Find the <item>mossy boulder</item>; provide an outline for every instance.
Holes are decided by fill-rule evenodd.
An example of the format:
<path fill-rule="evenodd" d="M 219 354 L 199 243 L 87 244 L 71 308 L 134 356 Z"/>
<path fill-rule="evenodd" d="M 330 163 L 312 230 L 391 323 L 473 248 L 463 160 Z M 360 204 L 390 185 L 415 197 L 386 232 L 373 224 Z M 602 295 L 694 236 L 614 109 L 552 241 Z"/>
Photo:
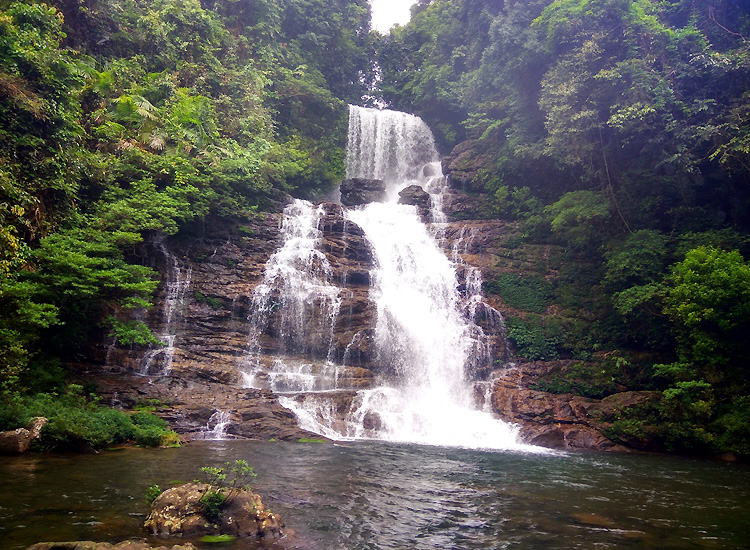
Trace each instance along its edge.
<path fill-rule="evenodd" d="M 280 538 L 283 533 L 284 523 L 280 517 L 266 509 L 259 495 L 248 490 L 220 488 L 206 483 L 188 483 L 168 490 L 155 499 L 144 525 L 154 536 L 178 536 L 229 535 L 237 537 L 272 540 Z M 226 499 L 217 518 L 208 513 L 202 499 L 208 493 L 219 493 Z"/>

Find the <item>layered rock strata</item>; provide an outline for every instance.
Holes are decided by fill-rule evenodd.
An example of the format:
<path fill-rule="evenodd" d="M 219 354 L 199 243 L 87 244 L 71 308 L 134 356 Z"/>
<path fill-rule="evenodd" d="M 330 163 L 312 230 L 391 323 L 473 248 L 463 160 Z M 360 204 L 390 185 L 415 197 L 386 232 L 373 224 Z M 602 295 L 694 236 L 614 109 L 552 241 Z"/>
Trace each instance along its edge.
<path fill-rule="evenodd" d="M 249 350 L 254 290 L 263 280 L 267 261 L 281 245 L 281 213 L 270 213 L 238 225 L 216 219 L 195 225 L 152 248 L 147 254 L 166 280 L 178 265 L 183 274 L 189 273 L 182 297 L 176 300 L 168 285 L 162 285 L 156 306 L 144 318 L 155 334 L 175 334 L 168 349 L 130 350 L 104 345 L 98 351 L 99 367 L 81 366 L 76 376 L 81 383 L 94 382 L 110 404 L 131 407 L 140 403 L 154 403 L 159 413 L 189 439 L 207 437 L 214 414 L 221 410 L 228 415 L 227 436 L 234 437 L 292 440 L 317 436 L 300 429 L 293 414 L 279 404 L 277 396 L 268 390 L 248 389 L 242 376 Z M 336 391 L 328 395 L 337 414 L 344 416 L 357 389 L 370 387 L 389 367 L 378 363 L 374 341 L 377 308 L 370 298 L 370 274 L 373 268 L 372 251 L 360 228 L 346 219 L 344 206 L 327 202 L 317 223 L 321 235 L 319 246 L 329 264 L 331 281 L 340 288 L 340 303 L 330 342 L 311 332 L 295 335 L 296 347 L 305 350 L 306 357 L 297 356 L 278 336 L 280 322 L 272 311 L 255 344 L 260 351 L 259 364 L 269 373 L 278 359 L 307 362 L 310 375 L 323 373 L 335 362 Z M 547 446 L 622 450 L 600 433 L 607 425 L 603 412 L 615 399 L 599 403 L 573 396 L 555 396 L 528 388 L 538 374 L 538 364 L 521 364 L 514 371 L 501 368 L 513 358 L 506 344 L 502 319 L 503 304 L 482 300 L 473 302 L 471 315 L 488 336 L 490 360 L 471 371 L 477 380 L 496 378 L 491 399 L 494 412 L 505 420 L 521 424 L 525 440 Z M 440 242 L 446 254 L 457 263 L 459 289 L 467 296 L 479 279 L 489 281 L 508 269 L 506 260 L 497 256 L 497 245 L 518 229 L 504 221 L 483 219 L 483 201 L 472 192 L 471 183 L 478 161 L 468 149 L 448 158 L 443 167 L 449 172 L 449 186 L 442 202 L 448 221 L 439 227 Z M 360 183 L 352 181 L 343 186 L 345 203 L 353 204 L 382 199 L 382 182 L 374 181 L 365 186 L 367 198 L 347 189 Z M 427 210 L 430 198 L 424 191 L 407 188 L 400 201 Z M 170 352 L 169 372 L 153 372 L 146 368 L 148 354 L 164 354 Z M 170 299 L 175 309 L 168 322 L 163 312 Z M 263 388 L 269 375 L 262 373 L 253 384 Z M 548 251 L 539 249 L 535 262 L 544 261 Z"/>
<path fill-rule="evenodd" d="M 96 352 L 101 366 L 81 365 L 76 372 L 77 382 L 94 382 L 107 403 L 128 408 L 145 403 L 155 406 L 158 413 L 188 439 L 210 437 L 212 416 L 222 410 L 228 419 L 225 434 L 230 437 L 292 440 L 316 436 L 299 428 L 293 414 L 279 404 L 277 397 L 271 391 L 247 388 L 243 377 L 251 344 L 259 349 L 258 363 L 264 368 L 252 385 L 263 388 L 276 360 L 304 361 L 311 375 L 325 371 L 336 364 L 334 406 L 343 415 L 356 390 L 372 386 L 379 374 L 388 373 L 387 365 L 379 365 L 373 338 L 378 310 L 370 298 L 370 274 L 374 266 L 371 249 L 360 228 L 346 219 L 342 205 L 325 203 L 318 221 L 321 238 L 318 246 L 330 266 L 330 279 L 339 289 L 340 302 L 330 341 L 308 330 L 294 336 L 294 350 L 278 336 L 280 323 L 271 298 L 268 317 L 255 343 L 250 339 L 255 290 L 263 281 L 267 262 L 282 243 L 280 213 L 260 215 L 251 221 L 236 225 L 216 220 L 192 226 L 175 237 L 154 244 L 148 254 L 164 278 L 155 306 L 144 319 L 156 335 L 171 335 L 168 346 L 146 350 L 133 350 L 104 345 Z M 463 224 L 446 224 L 443 244 L 448 255 L 453 255 L 462 264 L 502 227 L 479 222 L 472 231 L 476 246 L 459 243 L 467 233 Z M 490 335 L 491 356 L 497 358 L 507 356 L 501 320 L 489 307 L 473 305 L 476 322 Z M 486 378 L 491 365 L 488 361 L 472 374 Z M 176 271 L 181 272 L 179 289 L 169 284 Z M 464 280 L 467 272 L 462 268 L 459 284 L 468 293 Z M 168 355 L 171 359 L 149 362 L 149 357 Z M 306 357 L 296 356 L 296 349 L 304 349 Z"/>
<path fill-rule="evenodd" d="M 602 434 L 620 414 L 630 407 L 645 405 L 657 397 L 659 392 L 622 392 L 600 399 L 587 398 L 570 394 L 552 394 L 531 388 L 537 381 L 565 368 L 573 361 L 556 361 L 552 362 L 533 362 L 521 363 L 503 371 L 495 381 L 492 393 L 492 408 L 499 416 L 520 426 L 522 438 L 529 443 L 551 448 L 575 448 L 625 452 L 633 450 L 612 441 Z"/>
<path fill-rule="evenodd" d="M 341 203 L 345 206 L 355 206 L 362 205 L 374 202 L 384 202 L 387 198 L 386 186 L 384 181 L 379 179 L 355 178 L 343 180 L 340 187 L 341 195 Z"/>

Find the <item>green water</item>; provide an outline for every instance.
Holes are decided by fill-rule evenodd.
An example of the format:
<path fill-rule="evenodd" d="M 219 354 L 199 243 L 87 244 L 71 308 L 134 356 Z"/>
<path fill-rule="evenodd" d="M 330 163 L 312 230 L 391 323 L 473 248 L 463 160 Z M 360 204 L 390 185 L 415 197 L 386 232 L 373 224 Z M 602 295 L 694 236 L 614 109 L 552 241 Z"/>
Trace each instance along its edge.
<path fill-rule="evenodd" d="M 155 482 L 162 487 L 200 477 L 199 467 L 245 458 L 259 473 L 253 484 L 267 506 L 284 517 L 290 534 L 272 548 L 321 550 L 384 549 L 737 549 L 750 547 L 750 467 L 744 465 L 656 456 L 622 456 L 599 454 L 562 454 L 540 455 L 363 442 L 340 445 L 226 441 L 194 443 L 181 449 L 152 450 L 133 449 L 90 455 L 30 455 L 0 460 L 0 549 L 22 549 L 38 541 L 89 540 L 116 542 L 130 538 L 148 538 L 141 525 L 147 511 L 144 490 Z M 245 541 L 220 546 L 191 541 L 201 548 L 253 549 L 258 546 Z M 150 540 L 157 544 L 175 544 L 182 540 Z"/>

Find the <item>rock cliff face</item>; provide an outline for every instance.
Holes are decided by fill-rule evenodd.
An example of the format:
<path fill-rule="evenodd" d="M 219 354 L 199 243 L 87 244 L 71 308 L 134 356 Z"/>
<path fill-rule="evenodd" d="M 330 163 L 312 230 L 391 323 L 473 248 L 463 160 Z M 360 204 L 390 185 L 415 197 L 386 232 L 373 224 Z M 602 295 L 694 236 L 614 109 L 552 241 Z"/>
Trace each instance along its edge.
<path fill-rule="evenodd" d="M 293 360 L 302 350 L 312 374 L 325 371 L 327 359 L 337 364 L 336 389 L 332 407 L 341 414 L 349 408 L 356 389 L 370 387 L 379 374 L 388 373 L 388 365 L 379 365 L 373 341 L 377 310 L 369 295 L 373 255 L 361 229 L 345 218 L 344 206 L 324 202 L 318 222 L 321 237 L 318 247 L 330 267 L 329 279 L 339 287 L 340 302 L 330 338 L 321 337 L 321 328 L 310 322 L 304 331 L 286 334 L 272 294 L 266 299 L 267 313 L 262 327 L 251 342 L 251 319 L 255 310 L 254 291 L 263 281 L 267 262 L 282 244 L 281 212 L 261 215 L 241 225 L 219 220 L 196 224 L 175 237 L 150 243 L 148 254 L 164 279 L 155 306 L 143 319 L 167 345 L 149 350 L 129 350 L 104 343 L 97 351 L 98 366 L 81 365 L 76 374 L 79 383 L 94 382 L 109 403 L 129 407 L 142 403 L 155 404 L 158 413 L 188 439 L 211 437 L 219 410 L 229 416 L 225 434 L 231 437 L 292 440 L 318 436 L 300 429 L 293 414 L 279 403 L 277 396 L 269 390 L 247 389 L 243 375 L 253 345 L 264 372 L 253 381 L 255 387 L 266 387 L 277 356 Z M 497 378 L 491 404 L 500 418 L 522 424 L 525 439 L 541 445 L 619 449 L 597 431 L 603 427 L 592 420 L 590 412 L 598 406 L 580 398 L 553 396 L 528 389 L 526 382 L 534 376 L 530 365 L 522 365 L 514 371 L 494 370 L 513 359 L 505 340 L 503 322 L 494 305 L 482 302 L 474 308 L 474 320 L 489 337 L 491 360 L 475 368 L 471 375 L 478 379 Z M 481 220 L 481 202 L 470 192 L 452 184 L 443 202 L 448 221 L 440 227 L 441 243 L 447 255 L 457 262 L 460 290 L 468 292 L 470 284 L 493 279 L 501 269 L 494 253 L 496 243 L 514 228 L 500 220 Z M 404 200 L 426 208 L 423 195 L 415 190 Z"/>
<path fill-rule="evenodd" d="M 151 243 L 149 253 L 164 280 L 155 305 L 143 320 L 169 345 L 149 350 L 129 350 L 105 343 L 96 351 L 100 366 L 81 365 L 77 372 L 78 382 L 94 382 L 109 403 L 130 407 L 140 403 L 156 404 L 158 413 L 189 439 L 208 437 L 215 424 L 211 419 L 219 410 L 229 414 L 227 436 L 293 440 L 314 435 L 299 429 L 292 413 L 281 406 L 273 392 L 245 388 L 243 374 L 251 344 L 257 346 L 261 364 L 272 370 L 273 361 L 280 355 L 293 359 L 297 350 L 303 350 L 313 372 L 325 369 L 326 359 L 343 366 L 336 371 L 337 388 L 341 388 L 335 406 L 343 411 L 350 405 L 355 389 L 371 386 L 378 374 L 387 372 L 388 366 L 378 364 L 373 339 L 377 310 L 369 295 L 373 255 L 360 227 L 345 219 L 343 206 L 325 202 L 318 223 L 321 236 L 318 246 L 330 266 L 330 280 L 339 287 L 340 302 L 330 342 L 321 336 L 311 322 L 303 332 L 281 337 L 283 321 L 274 310 L 274 295 L 266 300 L 269 311 L 255 343 L 250 338 L 255 288 L 262 283 L 267 262 L 282 243 L 280 213 L 265 214 L 242 226 L 216 220 L 195 225 L 174 238 Z M 478 222 L 469 229 L 463 222 L 445 224 L 443 244 L 447 253 L 459 261 L 481 260 L 480 250 L 485 240 L 491 239 L 501 225 Z M 477 307 L 474 319 L 489 335 L 493 358 L 506 358 L 502 321 L 490 307 Z M 473 375 L 486 378 L 490 367 L 489 362 Z M 466 262 L 458 276 L 463 280 L 470 265 Z M 253 385 L 264 387 L 263 374 Z"/>
<path fill-rule="evenodd" d="M 530 362 L 514 356 L 512 350 L 497 358 L 506 360 L 506 367 L 493 371 L 492 410 L 502 419 L 519 425 L 522 438 L 529 443 L 552 448 L 581 448 L 623 452 L 635 449 L 650 450 L 648 441 L 629 441 L 627 448 L 608 439 L 604 434 L 619 413 L 630 407 L 643 405 L 656 398 L 655 392 L 621 392 L 600 400 L 586 398 L 569 394 L 554 394 L 533 389 L 536 383 L 565 368 L 570 361 Z M 442 162 L 443 172 L 448 176 L 449 186 L 444 201 L 444 208 L 450 221 L 445 231 L 446 239 L 451 243 L 453 254 L 459 256 L 466 265 L 480 270 L 484 281 L 491 281 L 502 273 L 555 273 L 550 267 L 551 247 L 543 245 L 528 246 L 524 256 L 502 257 L 503 248 L 498 245 L 517 235 L 518 230 L 515 224 L 489 218 L 480 173 L 492 165 L 491 159 L 485 157 L 471 140 L 458 145 Z M 496 310 L 505 315 L 517 313 L 497 299 L 488 298 L 487 302 Z"/>
<path fill-rule="evenodd" d="M 540 362 L 521 363 L 506 370 L 495 380 L 492 395 L 492 407 L 502 418 L 520 424 L 522 437 L 529 443 L 547 447 L 568 448 L 581 448 L 625 452 L 632 450 L 607 439 L 603 433 L 617 415 L 629 407 L 643 405 L 656 397 L 657 392 L 621 392 L 602 399 L 593 399 L 567 394 L 554 394 L 535 390 L 529 387 L 553 370 L 564 368 L 571 361 Z"/>
<path fill-rule="evenodd" d="M 279 228 L 281 213 L 260 215 L 250 223 L 239 225 L 217 220 L 196 225 L 163 243 L 151 243 L 149 254 L 164 280 L 154 306 L 144 319 L 156 335 L 171 337 L 171 345 L 146 351 L 123 349 L 104 343 L 96 355 L 98 366 L 82 365 L 75 374 L 81 382 L 93 382 L 110 404 L 129 407 L 142 403 L 156 404 L 158 413 L 187 438 L 203 437 L 212 427 L 208 422 L 217 411 L 227 411 L 231 417 L 227 432 L 231 436 L 265 439 L 273 438 L 291 440 L 314 435 L 299 429 L 293 414 L 279 404 L 277 398 L 269 392 L 244 388 L 239 366 L 247 351 L 249 330 L 248 324 L 253 290 L 262 278 L 267 260 L 278 247 L 280 240 Z M 173 289 L 175 264 L 183 276 L 181 288 Z M 170 305 L 172 310 L 169 316 L 164 314 Z"/>

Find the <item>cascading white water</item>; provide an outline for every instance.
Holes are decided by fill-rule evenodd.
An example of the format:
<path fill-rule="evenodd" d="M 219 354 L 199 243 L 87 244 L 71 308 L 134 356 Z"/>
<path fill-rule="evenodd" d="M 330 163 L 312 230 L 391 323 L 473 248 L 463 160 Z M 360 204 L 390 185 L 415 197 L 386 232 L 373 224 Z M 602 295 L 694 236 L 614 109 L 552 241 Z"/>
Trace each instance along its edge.
<path fill-rule="evenodd" d="M 191 284 L 192 268 L 183 266 L 175 256 L 169 252 L 164 242 L 164 235 L 156 241 L 165 259 L 167 266 L 167 277 L 165 283 L 166 295 L 162 312 L 161 329 L 157 336 L 163 343 L 163 347 L 150 349 L 143 358 L 140 373 L 144 375 L 167 375 L 172 367 L 175 351 L 175 346 L 179 325 L 182 320 L 182 309 L 185 305 L 186 297 Z"/>
<path fill-rule="evenodd" d="M 389 195 L 392 199 L 396 199 L 398 190 L 413 183 L 428 185 L 434 176 L 440 177 L 440 163 L 433 136 L 428 126 L 418 117 L 406 113 L 350 106 L 346 169 L 348 178 L 371 178 L 386 181 Z"/>
<path fill-rule="evenodd" d="M 217 409 L 209 418 L 205 427 L 204 430 L 193 436 L 192 439 L 197 440 L 206 440 L 219 441 L 233 438 L 227 434 L 227 429 L 231 422 L 231 414 L 227 411 L 219 410 Z"/>
<path fill-rule="evenodd" d="M 468 371 L 473 362 L 489 360 L 485 334 L 473 321 L 481 278 L 476 270 L 467 269 L 470 279 L 463 283 L 470 291 L 460 295 L 455 262 L 450 261 L 438 246 L 439 231 L 431 230 L 420 220 L 416 207 L 396 204 L 397 192 L 408 185 L 418 184 L 432 194 L 432 220 L 444 222 L 440 192 L 445 186 L 431 132 L 421 119 L 405 113 L 350 107 L 347 178 L 384 179 L 392 201 L 385 203 L 375 203 L 347 212 L 347 218 L 361 227 L 374 252 L 376 268 L 372 274 L 371 298 L 377 305 L 376 341 L 378 361 L 382 368 L 377 387 L 358 391 L 343 422 L 336 419 L 336 407 L 322 395 L 300 399 L 286 398 L 282 403 L 296 411 L 302 427 L 333 438 L 368 438 L 432 444 L 505 449 L 526 447 L 518 443 L 515 427 L 494 418 L 477 404 L 474 384 L 469 380 Z"/>
<path fill-rule="evenodd" d="M 281 230 L 283 245 L 267 262 L 263 282 L 256 287 L 252 299 L 251 329 L 249 351 L 241 367 L 246 386 L 267 388 L 277 392 L 328 389 L 331 371 L 336 369 L 328 360 L 322 365 L 311 362 L 309 356 L 330 355 L 333 333 L 341 302 L 340 289 L 331 282 L 331 268 L 325 254 L 316 248 L 322 236 L 318 225 L 324 213 L 322 208 L 302 200 L 296 200 L 285 208 Z M 264 336 L 270 336 L 283 345 L 285 357 L 264 362 L 263 341 Z"/>

